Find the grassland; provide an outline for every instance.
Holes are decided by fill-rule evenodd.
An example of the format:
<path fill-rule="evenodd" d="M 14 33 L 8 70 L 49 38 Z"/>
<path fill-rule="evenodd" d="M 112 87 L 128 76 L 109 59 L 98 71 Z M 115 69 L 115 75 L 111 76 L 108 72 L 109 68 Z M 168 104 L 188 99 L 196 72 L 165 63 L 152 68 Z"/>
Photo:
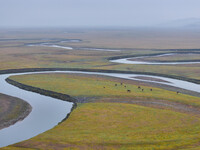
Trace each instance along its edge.
<path fill-rule="evenodd" d="M 200 64 L 178 65 L 164 65 L 160 66 L 154 65 L 133 65 L 112 63 L 107 60 L 110 57 L 117 56 L 145 54 L 160 53 L 175 51 L 178 49 L 185 49 L 191 51 L 190 49 L 199 49 L 200 46 L 199 41 L 200 37 L 196 31 L 164 31 L 152 29 L 132 29 L 128 30 L 122 29 L 110 30 L 112 29 L 96 30 L 83 29 L 77 30 L 58 29 L 56 30 L 44 30 L 34 31 L 22 30 L 18 32 L 10 31 L 0 31 L 1 35 L 0 38 L 0 62 L 1 64 L 0 69 L 33 68 L 53 68 L 57 67 L 62 68 L 82 68 L 99 69 L 120 70 L 124 70 L 144 72 L 150 72 L 168 74 L 187 77 L 190 78 L 199 79 L 200 69 L 199 71 Z M 57 48 L 43 47 L 36 46 L 36 47 L 25 46 L 29 43 L 37 43 L 40 42 L 54 42 L 54 44 L 65 46 L 70 46 L 74 47 L 74 50 L 69 50 Z M 81 47 L 100 48 L 118 49 L 122 51 L 116 52 L 94 51 L 83 50 L 77 49 Z M 58 42 L 67 39 L 81 39 L 81 43 L 60 43 Z M 179 60 L 188 59 L 187 57 L 178 56 L 173 59 Z M 168 57 L 165 61 L 170 61 Z"/>
<path fill-rule="evenodd" d="M 1 94 L 0 95 L 0 129 L 7 127 L 15 123 L 20 120 L 22 120 L 29 114 L 31 110 L 31 106 L 26 102 L 17 98 L 16 98 L 9 96 Z"/>
<path fill-rule="evenodd" d="M 196 97 L 191 96 L 182 94 L 177 94 L 176 92 L 164 90 L 159 88 L 151 87 L 145 85 L 141 86 L 144 90 L 138 89 L 138 86 L 140 86 L 140 83 L 136 84 L 138 82 L 130 81 L 126 81 L 115 78 L 113 79 L 104 77 L 104 78 L 93 75 L 89 75 L 67 74 L 59 74 L 53 73 L 55 74 L 37 74 L 31 75 L 13 76 L 9 78 L 13 80 L 24 84 L 29 85 L 43 89 L 44 89 L 70 95 L 70 96 L 80 98 L 87 97 L 91 100 L 93 99 L 94 101 L 99 98 L 111 97 L 116 98 L 130 98 L 148 100 L 156 99 L 157 100 L 164 100 L 180 102 L 187 104 L 190 104 L 200 106 L 200 99 Z M 128 94 L 127 90 L 131 90 L 132 92 Z M 120 85 L 122 81 L 123 85 Z M 151 88 L 154 91 L 150 91 Z M 163 97 L 163 92 L 165 94 Z M 117 86 L 114 85 L 117 84 Z"/>
<path fill-rule="evenodd" d="M 78 103 L 78 107 L 73 111 L 68 119 L 54 128 L 44 133 L 29 140 L 4 148 L 2 149 L 24 149 L 28 148 L 33 149 L 138 149 L 160 149 L 164 150 L 169 149 L 176 149 L 183 148 L 188 149 L 198 147 L 200 137 L 199 133 L 200 129 L 200 117 L 198 113 L 200 112 L 200 98 L 195 97 L 160 89 L 139 84 L 145 89 L 143 92 L 137 88 L 138 84 L 134 81 L 130 82 L 126 80 L 121 80 L 114 78 L 90 75 L 67 74 L 38 74 L 34 75 L 12 76 L 11 79 L 29 85 L 68 94 L 77 98 L 85 98 L 84 103 Z M 189 113 L 172 108 L 168 108 L 166 104 L 170 104 L 175 102 L 176 106 L 182 104 L 191 110 L 193 106 L 198 110 L 194 113 Z M 135 100 L 140 101 L 145 101 L 159 102 L 163 100 L 163 105 L 162 109 L 152 103 L 151 105 L 142 106 L 132 104 Z M 127 93 L 127 89 L 131 89 L 131 93 Z M 124 86 L 120 86 L 122 82 Z M 153 92 L 149 90 L 153 88 Z M 125 84 L 127 88 L 124 87 Z"/>
<path fill-rule="evenodd" d="M 100 103 L 81 104 L 71 115 L 68 120 L 53 129 L 27 141 L 16 144 L 5 149 L 25 148 L 38 149 L 137 149 L 177 149 L 180 147 L 186 147 L 198 143 L 199 139 L 200 123 L 199 118 L 188 116 L 190 115 L 182 114 L 176 112 L 149 108 L 141 106 L 126 104 Z"/>
<path fill-rule="evenodd" d="M 2 149 L 89 149 L 160 149 L 164 150 L 169 149 L 200 149 L 200 138 L 199 134 L 200 128 L 200 98 L 183 94 L 178 94 L 174 91 L 168 91 L 137 82 L 113 78 L 93 76 L 54 74 L 43 74 L 41 75 L 27 75 L 19 77 L 15 76 L 10 78 L 25 84 L 70 95 L 78 99 L 78 107 L 73 111 L 68 119 L 53 129 L 31 139 Z M 181 30 L 169 31 L 150 29 L 98 29 L 93 30 L 85 29 L 78 29 L 22 30 L 19 29 L 10 31 L 4 30 L 0 30 L 0 70 L 8 69 L 27 68 L 71 68 L 102 69 L 145 72 L 159 73 L 169 75 L 181 76 L 196 79 L 200 79 L 200 64 L 178 65 L 133 65 L 112 63 L 107 60 L 111 57 L 120 56 L 162 53 L 173 52 L 181 52 L 190 51 L 199 52 L 200 42 L 199 31 L 185 31 Z M 74 47 L 74 50 L 69 50 L 57 48 L 43 47 L 31 47 L 25 45 L 37 42 L 52 42 L 55 44 Z M 189 57 L 183 54 L 172 57 L 165 57 L 157 58 L 156 61 L 166 61 L 199 59 L 198 55 Z M 81 50 L 79 49 L 84 47 L 93 48 L 105 48 L 121 50 L 113 52 Z M 60 41 L 68 39 L 81 39 L 81 43 L 60 43 Z M 142 85 L 143 92 L 137 87 Z M 131 90 L 130 94 L 126 90 Z M 151 60 L 156 58 L 147 58 Z M 123 86 L 119 83 L 123 82 Z"/>

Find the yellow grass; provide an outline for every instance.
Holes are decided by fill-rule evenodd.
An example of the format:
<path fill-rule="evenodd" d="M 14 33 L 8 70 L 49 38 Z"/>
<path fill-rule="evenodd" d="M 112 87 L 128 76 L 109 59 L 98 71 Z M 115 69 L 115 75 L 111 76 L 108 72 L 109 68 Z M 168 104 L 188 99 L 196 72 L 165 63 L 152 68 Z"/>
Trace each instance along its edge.
<path fill-rule="evenodd" d="M 74 74 L 62 74 L 55 73 L 51 74 L 35 74 L 31 75 L 13 76 L 9 78 L 21 83 L 53 91 L 66 94 L 73 96 L 84 97 L 90 97 L 94 98 L 103 97 L 128 98 L 136 99 L 137 100 L 143 99 L 155 100 L 153 99 L 160 100 L 166 100 L 180 102 L 193 105 L 200 106 L 200 98 L 182 94 L 178 94 L 175 92 L 165 90 L 153 87 L 143 86 L 141 87 L 145 90 L 138 89 L 138 85 L 131 84 L 127 83 L 122 85 L 119 84 L 124 80 L 119 81 L 110 79 L 107 79 L 104 77 L 78 75 Z M 127 90 L 131 90 L 131 93 L 128 93 Z M 151 88 L 154 91 L 150 91 Z M 117 84 L 117 86 L 114 85 Z"/>
<path fill-rule="evenodd" d="M 199 134 L 200 130 L 200 122 L 199 118 L 189 116 L 189 115 L 179 113 L 168 110 L 163 110 L 150 108 L 128 104 L 104 103 L 91 103 L 79 105 L 77 109 L 75 109 L 68 119 L 68 120 L 57 126 L 51 130 L 24 142 L 11 146 L 5 149 L 15 149 L 15 147 L 21 147 L 39 149 L 134 149 L 138 150 L 153 149 L 176 149 L 193 145 L 199 142 L 200 136 Z"/>

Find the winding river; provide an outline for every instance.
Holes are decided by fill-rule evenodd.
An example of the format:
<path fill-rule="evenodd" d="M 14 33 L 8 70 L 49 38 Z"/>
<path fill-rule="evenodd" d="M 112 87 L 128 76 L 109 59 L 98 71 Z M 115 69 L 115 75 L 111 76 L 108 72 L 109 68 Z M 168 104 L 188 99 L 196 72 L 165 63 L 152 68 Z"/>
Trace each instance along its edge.
<path fill-rule="evenodd" d="M 177 55 L 177 53 L 168 53 L 164 54 L 160 54 L 162 55 L 159 54 L 154 56 L 148 56 L 132 57 L 117 59 L 111 60 L 109 61 L 115 63 L 130 64 L 137 64 L 152 65 L 171 65 L 186 64 L 193 64 L 200 63 L 200 61 L 188 61 L 172 62 L 164 62 L 148 61 L 138 61 L 133 59 L 136 59 L 141 58 L 156 57 L 166 56 L 173 55 Z M 188 54 L 190 54 L 189 52 Z"/>
<path fill-rule="evenodd" d="M 164 54 L 160 54 L 152 56 L 148 56 L 132 57 L 123 58 L 110 60 L 110 62 L 116 63 L 129 64 L 153 65 L 170 65 L 187 64 L 195 64 L 200 63 L 200 61 L 182 61 L 178 62 L 174 61 L 170 62 L 166 62 L 150 61 L 146 61 L 140 60 L 142 61 L 135 60 L 137 59 L 153 57 L 158 57 L 174 55 L 180 54 L 182 53 L 168 53 Z M 58 48 L 70 50 L 75 50 L 73 49 L 82 50 L 100 51 L 116 52 L 120 52 L 122 50 L 117 49 L 113 49 L 95 48 L 87 48 L 81 47 L 77 48 L 66 46 L 62 46 L 51 43 L 45 42 L 47 43 L 43 42 L 45 43 L 35 43 L 25 45 L 27 46 L 40 46 L 47 47 Z M 187 54 L 193 54 L 192 52 L 188 52 Z M 64 41 L 60 41 L 60 43 L 66 42 Z M 82 42 L 80 41 L 75 41 L 78 42 Z"/>
<path fill-rule="evenodd" d="M 83 47 L 85 48 L 81 47 L 77 48 L 66 46 L 62 46 L 51 43 L 47 43 L 49 42 L 45 43 L 39 43 L 33 44 L 35 43 L 31 44 L 27 44 L 26 46 L 38 46 L 47 47 L 58 48 L 70 50 L 75 50 L 73 49 L 81 50 L 96 51 L 104 51 L 113 52 L 117 52 L 122 51 L 117 49 L 112 49 L 98 48 L 91 48 Z M 60 43 L 64 43 L 64 41 L 60 41 Z M 81 41 L 76 41 L 79 42 Z"/>
<path fill-rule="evenodd" d="M 22 121 L 20 121 L 9 127 L 0 130 L 0 147 L 2 147 L 15 143 L 28 139 L 41 133 L 52 128 L 62 121 L 70 111 L 72 107 L 73 103 L 63 101 L 53 98 L 45 96 L 35 93 L 23 90 L 9 84 L 5 81 L 6 78 L 12 75 L 20 75 L 23 73 L 19 73 L 17 74 L 12 74 L 0 75 L 0 92 L 4 94 L 20 98 L 26 101 L 32 106 L 32 110 L 30 114 Z"/>
<path fill-rule="evenodd" d="M 73 103 L 69 102 L 62 101 L 57 99 L 31 92 L 23 90 L 9 84 L 5 80 L 6 78 L 12 75 L 32 74 L 45 73 L 67 73 L 88 74 L 92 74 L 108 76 L 126 79 L 133 80 L 137 80 L 145 82 L 151 82 L 168 85 L 192 91 L 199 92 L 200 94 L 200 85 L 193 83 L 185 81 L 174 79 L 163 77 L 137 74 L 110 73 L 90 72 L 76 71 L 45 71 L 41 72 L 19 73 L 12 74 L 0 75 L 0 91 L 1 93 L 17 97 L 22 99 L 28 102 L 33 108 L 31 113 L 24 120 L 17 123 L 9 127 L 0 130 L 0 147 L 2 147 L 22 141 L 28 139 L 46 131 L 52 128 L 62 121 L 70 111 L 72 107 Z M 151 81 L 137 78 L 138 77 L 147 77 L 149 78 L 160 79 L 156 81 Z"/>
<path fill-rule="evenodd" d="M 68 113 L 70 113 L 73 103 L 60 100 L 46 96 L 41 95 L 33 92 L 23 90 L 16 87 L 7 83 L 5 79 L 13 75 L 17 75 L 45 73 L 69 73 L 88 74 L 92 74 L 108 76 L 126 79 L 132 80 L 136 80 L 144 82 L 150 82 L 172 86 L 200 93 L 200 85 L 193 83 L 185 81 L 169 78 L 157 76 L 153 76 L 140 74 L 133 74 L 111 73 L 90 72 L 76 71 L 45 71 L 41 72 L 34 72 L 20 73 L 8 74 L 0 75 L 0 93 L 16 97 L 24 100 L 28 102 L 32 107 L 32 112 L 22 121 L 20 121 L 9 127 L 0 130 L 0 147 L 3 147 L 9 145 L 31 138 L 48 130 L 54 127 L 66 117 Z M 191 64 L 200 63 L 200 61 L 188 62 L 161 62 L 139 61 L 133 59 L 152 57 L 158 57 L 166 55 L 174 55 L 174 53 L 165 54 L 153 56 L 146 56 L 126 58 L 120 59 L 110 60 L 110 62 L 128 64 L 136 64 L 159 65 L 166 65 L 187 64 Z M 47 47 L 60 48 L 69 50 L 73 50 L 76 48 L 71 47 L 56 45 L 55 42 L 50 43 L 46 42 L 47 43 L 35 43 L 25 45 L 27 46 L 42 46 Z M 122 51 L 117 49 L 85 48 L 77 48 L 83 50 L 110 51 Z M 58 43 L 71 42 L 80 42 L 80 40 L 62 41 Z M 147 80 L 149 79 L 155 79 L 153 80 Z"/>

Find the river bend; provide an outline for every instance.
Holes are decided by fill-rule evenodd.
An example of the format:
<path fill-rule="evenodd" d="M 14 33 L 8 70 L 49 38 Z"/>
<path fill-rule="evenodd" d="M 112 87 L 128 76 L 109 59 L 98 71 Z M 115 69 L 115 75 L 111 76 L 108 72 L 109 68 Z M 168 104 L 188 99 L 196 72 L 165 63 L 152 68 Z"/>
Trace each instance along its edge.
<path fill-rule="evenodd" d="M 2 147 L 22 141 L 28 139 L 46 131 L 52 128 L 62 121 L 70 111 L 72 107 L 73 103 L 69 102 L 62 101 L 57 99 L 46 96 L 41 95 L 36 93 L 23 90 L 9 84 L 5 80 L 6 78 L 12 75 L 34 74 L 39 73 L 67 73 L 88 74 L 92 74 L 108 76 L 126 79 L 132 80 L 136 80 L 144 82 L 151 82 L 155 83 L 168 85 L 188 90 L 193 91 L 200 93 L 200 85 L 193 83 L 185 81 L 169 78 L 164 77 L 154 76 L 139 74 L 133 74 L 111 73 L 90 72 L 76 71 L 44 71 L 42 72 L 18 73 L 12 74 L 0 75 L 0 93 L 6 94 L 12 96 L 20 98 L 28 102 L 32 107 L 32 112 L 22 121 L 18 122 L 11 126 L 0 130 L 0 147 Z M 143 79 L 139 79 L 138 76 L 142 77 L 146 77 L 150 78 L 159 79 L 167 82 L 155 81 L 151 81 Z"/>

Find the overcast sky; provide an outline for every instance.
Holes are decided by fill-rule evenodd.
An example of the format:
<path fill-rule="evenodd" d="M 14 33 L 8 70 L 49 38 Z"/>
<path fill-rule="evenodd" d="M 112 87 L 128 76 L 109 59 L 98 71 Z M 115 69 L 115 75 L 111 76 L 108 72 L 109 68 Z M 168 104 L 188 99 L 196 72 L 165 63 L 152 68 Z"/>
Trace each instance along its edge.
<path fill-rule="evenodd" d="M 190 18 L 200 18 L 200 0 L 0 0 L 0 27 L 79 27 L 83 26 L 87 27 L 120 26 L 128 27 L 143 26 L 149 26 L 153 25 L 167 22 L 172 20 Z"/>

